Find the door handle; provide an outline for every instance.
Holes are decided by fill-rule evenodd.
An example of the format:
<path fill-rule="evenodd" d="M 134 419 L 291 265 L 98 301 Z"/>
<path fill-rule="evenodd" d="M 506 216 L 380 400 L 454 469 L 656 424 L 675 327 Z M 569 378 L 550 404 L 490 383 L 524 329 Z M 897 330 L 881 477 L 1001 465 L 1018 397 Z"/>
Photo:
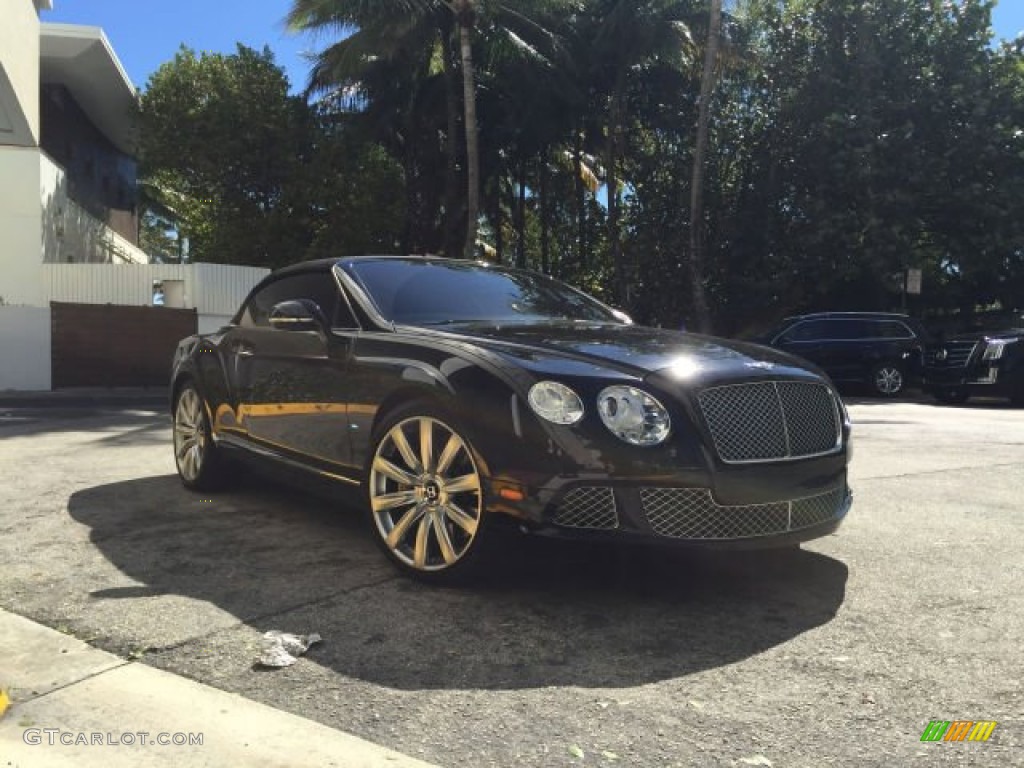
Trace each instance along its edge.
<path fill-rule="evenodd" d="M 246 342 L 237 342 L 232 345 L 232 349 L 235 354 L 239 356 L 254 356 L 254 347 L 250 344 Z"/>

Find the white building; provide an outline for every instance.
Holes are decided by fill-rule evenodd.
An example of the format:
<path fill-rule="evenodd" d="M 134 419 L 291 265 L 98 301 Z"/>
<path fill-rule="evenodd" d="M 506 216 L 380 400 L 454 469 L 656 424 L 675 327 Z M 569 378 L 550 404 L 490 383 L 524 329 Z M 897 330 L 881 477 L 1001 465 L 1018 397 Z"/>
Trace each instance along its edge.
<path fill-rule="evenodd" d="M 249 288 L 268 270 L 206 265 L 152 265 L 138 245 L 138 211 L 134 126 L 137 92 L 100 27 L 41 23 L 39 13 L 51 8 L 51 0 L 4 0 L 3 22 L 0 26 L 0 389 L 40 390 L 51 389 L 51 301 L 143 306 L 151 303 L 153 281 L 164 280 L 171 306 L 197 309 L 199 331 L 206 331 L 227 320 Z"/>

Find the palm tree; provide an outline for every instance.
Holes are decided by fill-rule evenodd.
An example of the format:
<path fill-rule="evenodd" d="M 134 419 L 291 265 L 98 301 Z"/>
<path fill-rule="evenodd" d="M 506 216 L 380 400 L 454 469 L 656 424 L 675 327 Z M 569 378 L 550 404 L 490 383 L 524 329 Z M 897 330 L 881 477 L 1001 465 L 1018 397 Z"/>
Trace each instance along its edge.
<path fill-rule="evenodd" d="M 593 43 L 589 56 L 589 74 L 604 97 L 607 120 L 605 135 L 605 167 L 608 202 L 607 224 L 608 238 L 620 301 L 627 306 L 631 303 L 632 275 L 626 264 L 622 251 L 620 200 L 620 164 L 626 149 L 625 127 L 628 114 L 628 88 L 634 73 L 656 60 L 675 66 L 682 66 L 693 49 L 688 22 L 691 15 L 691 4 L 685 0 L 599 0 L 595 5 L 596 16 L 592 36 Z"/>
<path fill-rule="evenodd" d="M 286 21 L 293 30 L 336 33 L 346 36 L 318 55 L 311 80 L 311 88 L 323 90 L 336 86 L 357 87 L 371 70 L 379 69 L 403 55 L 408 55 L 410 45 L 440 47 L 445 79 L 453 76 L 448 48 L 453 30 L 457 32 L 462 86 L 462 121 L 464 136 L 466 179 L 465 213 L 466 231 L 461 253 L 470 258 L 475 254 L 481 189 L 479 137 L 476 110 L 476 80 L 474 58 L 474 38 L 480 22 L 481 0 L 376 0 L 372 3 L 355 0 L 294 0 Z M 516 27 L 539 30 L 517 6 L 533 6 L 537 0 L 519 0 L 511 5 L 499 5 L 490 10 L 496 20 L 508 22 L 507 31 L 520 42 L 522 38 L 513 31 Z M 455 100 L 448 97 L 448 167 L 450 176 L 456 171 L 455 150 L 452 134 L 457 125 Z M 445 207 L 448 217 L 455 216 L 453 201 L 449 200 Z"/>
<path fill-rule="evenodd" d="M 693 307 L 699 331 L 705 333 L 710 331 L 710 313 L 704 286 L 704 225 L 703 194 L 710 119 L 710 107 L 715 83 L 722 18 L 722 0 L 710 0 L 710 10 L 708 34 L 705 52 L 698 109 L 698 116 L 691 185 L 690 218 L 690 271 Z"/>
<path fill-rule="evenodd" d="M 467 224 L 464 251 L 465 258 L 472 258 L 475 254 L 479 212 L 480 180 L 479 149 L 478 143 L 479 131 L 476 116 L 476 94 L 472 48 L 472 37 L 476 22 L 477 9 L 474 0 L 454 0 L 447 4 L 455 15 L 458 24 L 463 88 L 464 123 L 467 167 L 467 191 L 466 206 Z"/>
<path fill-rule="evenodd" d="M 446 248 L 435 224 L 441 205 L 430 192 L 433 170 L 428 160 L 430 127 L 434 122 L 433 105 L 439 101 L 447 106 L 446 173 L 443 232 L 451 229 L 451 219 L 455 216 L 456 166 L 454 134 L 457 123 L 458 98 L 451 83 L 455 75 L 455 64 L 448 45 L 453 27 L 450 11 L 438 0 L 378 0 L 372 4 L 354 0 L 294 0 L 286 21 L 292 30 L 340 36 L 315 57 L 306 93 L 318 95 L 331 111 L 352 115 L 399 160 L 405 173 L 406 225 L 402 240 L 404 250 L 420 252 Z"/>

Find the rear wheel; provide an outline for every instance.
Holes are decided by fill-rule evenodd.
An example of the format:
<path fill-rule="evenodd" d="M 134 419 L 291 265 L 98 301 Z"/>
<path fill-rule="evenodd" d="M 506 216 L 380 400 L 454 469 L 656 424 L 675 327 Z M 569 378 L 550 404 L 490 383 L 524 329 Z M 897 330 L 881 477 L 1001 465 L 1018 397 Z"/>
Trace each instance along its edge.
<path fill-rule="evenodd" d="M 453 418 L 426 404 L 420 404 L 403 409 L 385 420 L 376 434 L 373 452 L 367 472 L 367 499 L 375 538 L 388 556 L 400 569 L 419 578 L 437 581 L 462 578 L 480 567 L 482 544 L 487 535 L 481 476 L 474 452 L 464 432 Z"/>
<path fill-rule="evenodd" d="M 901 393 L 905 387 L 905 375 L 901 366 L 893 363 L 881 363 L 872 369 L 869 382 L 873 392 L 877 395 L 885 397 L 893 397 Z"/>
<path fill-rule="evenodd" d="M 176 467 L 183 484 L 191 490 L 211 490 L 218 486 L 223 479 L 223 463 L 221 455 L 213 441 L 204 403 L 193 383 L 187 383 L 179 391 L 173 412 L 173 442 Z"/>

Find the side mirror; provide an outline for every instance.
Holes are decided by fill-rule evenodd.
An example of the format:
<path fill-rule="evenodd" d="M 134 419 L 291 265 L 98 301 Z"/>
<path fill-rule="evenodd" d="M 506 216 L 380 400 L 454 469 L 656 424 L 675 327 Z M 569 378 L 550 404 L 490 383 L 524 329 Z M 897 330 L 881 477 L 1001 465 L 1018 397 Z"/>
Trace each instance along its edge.
<path fill-rule="evenodd" d="M 269 320 L 270 325 L 277 330 L 294 331 L 304 331 L 315 330 L 324 332 L 327 324 L 322 312 L 315 302 L 307 299 L 286 300 L 274 305 L 270 311 Z"/>

